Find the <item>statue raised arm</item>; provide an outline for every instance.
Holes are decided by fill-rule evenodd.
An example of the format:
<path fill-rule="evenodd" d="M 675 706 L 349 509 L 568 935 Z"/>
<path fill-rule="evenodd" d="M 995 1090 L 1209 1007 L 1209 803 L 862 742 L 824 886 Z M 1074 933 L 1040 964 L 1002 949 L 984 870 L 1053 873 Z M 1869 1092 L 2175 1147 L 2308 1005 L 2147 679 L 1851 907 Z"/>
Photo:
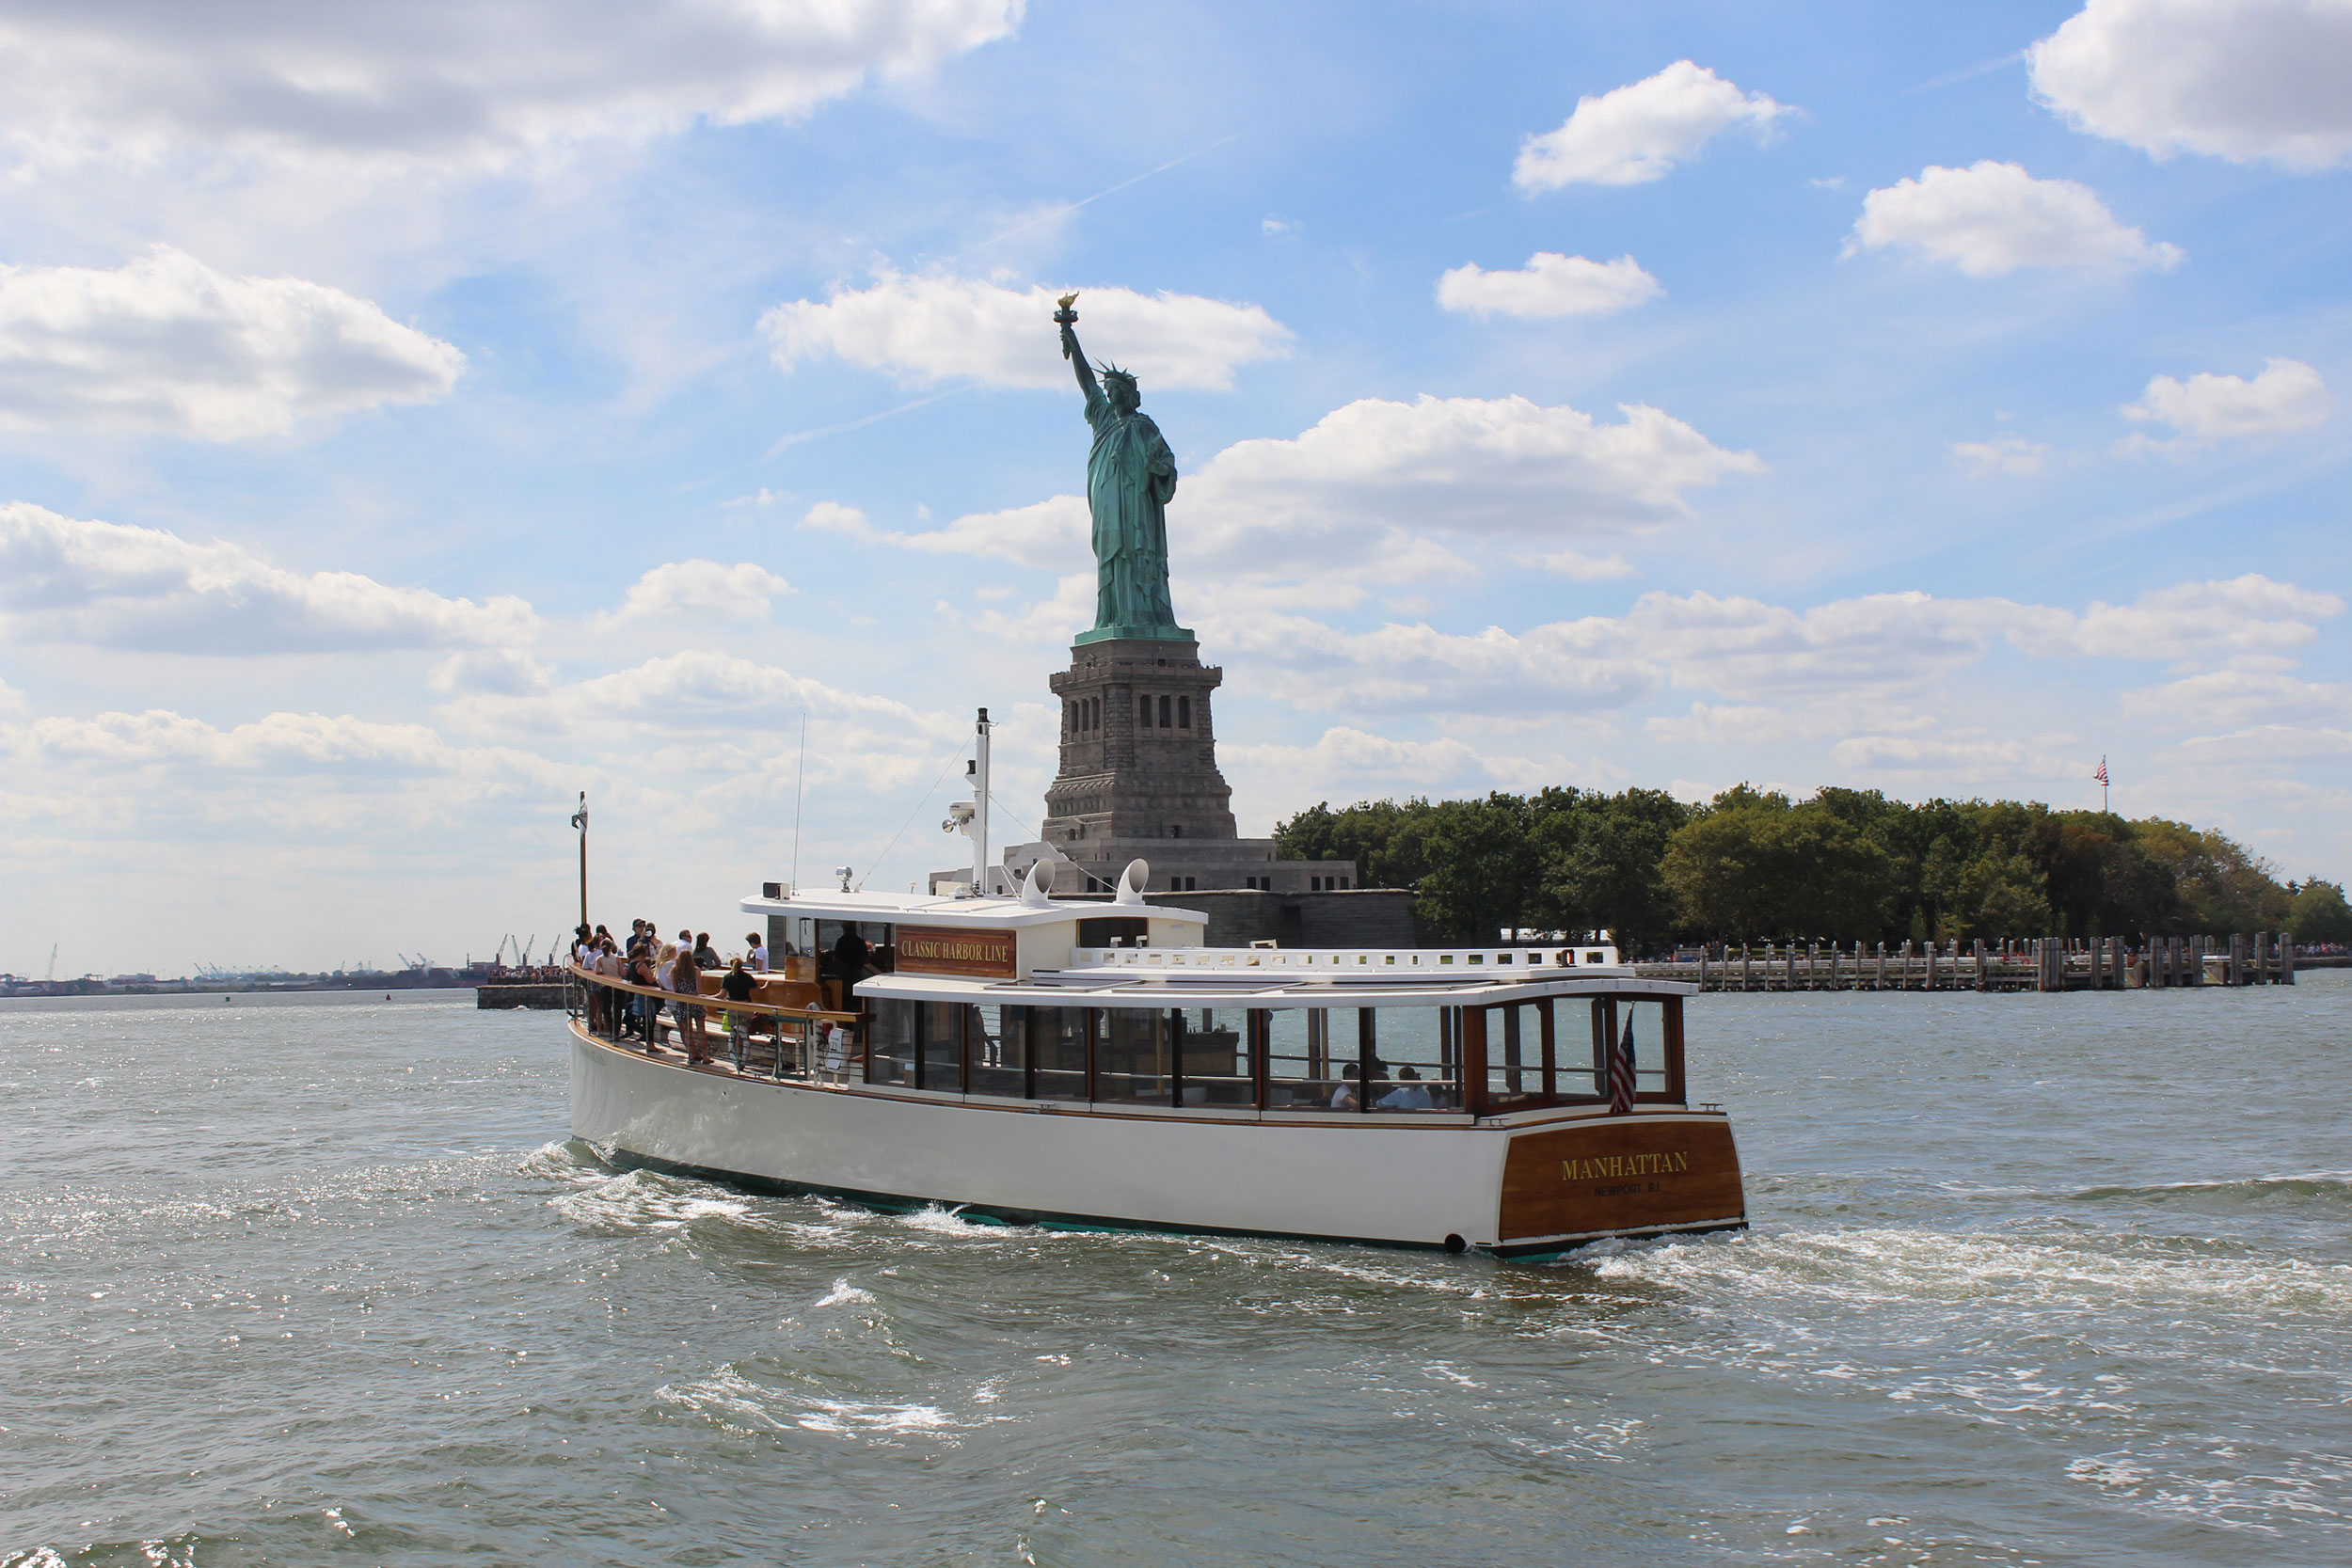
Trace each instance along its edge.
<path fill-rule="evenodd" d="M 1077 295 L 1074 292 L 1059 297 L 1057 310 L 1054 318 L 1060 325 L 1061 344 L 1065 357 L 1073 363 L 1079 387 L 1090 404 L 1103 396 L 1094 373 L 1080 345 L 1074 330 L 1076 315 L 1073 307 Z"/>

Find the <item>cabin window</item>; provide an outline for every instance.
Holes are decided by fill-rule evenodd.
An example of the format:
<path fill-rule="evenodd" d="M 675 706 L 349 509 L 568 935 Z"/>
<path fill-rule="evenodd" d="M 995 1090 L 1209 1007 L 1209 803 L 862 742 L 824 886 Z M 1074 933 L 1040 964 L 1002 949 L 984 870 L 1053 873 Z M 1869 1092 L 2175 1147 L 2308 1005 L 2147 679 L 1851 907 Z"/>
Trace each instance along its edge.
<path fill-rule="evenodd" d="M 1678 1074 L 1670 1071 L 1669 1057 L 1679 1053 L 1679 998 L 1609 998 L 1613 1015 L 1613 1039 L 1622 1042 L 1630 1034 L 1634 1049 L 1637 1094 L 1644 1097 L 1669 1098 Z M 1604 1050 L 1597 1063 L 1602 1074 L 1597 1093 L 1605 1098 L 1609 1092 L 1606 1075 L 1608 1058 Z"/>
<path fill-rule="evenodd" d="M 1099 1101 L 1167 1105 L 1171 1103 L 1175 1063 L 1186 1032 L 1184 1010 L 1130 1007 L 1103 1008 L 1094 1068 L 1094 1099 Z"/>
<path fill-rule="evenodd" d="M 1227 1008 L 1182 1009 L 1184 1021 L 1179 1064 L 1182 1102 L 1186 1105 L 1249 1107 L 1256 1103 L 1252 1019 L 1245 1010 Z"/>
<path fill-rule="evenodd" d="M 1177 726 L 1182 729 L 1190 729 L 1192 725 L 1191 704 L 1188 696 L 1182 696 L 1177 699 Z"/>
<path fill-rule="evenodd" d="M 1548 1098 L 1546 1070 L 1552 1055 L 1551 1005 L 1549 999 L 1488 1007 L 1486 1011 L 1486 1100 L 1492 1110 L 1540 1102 Z"/>
<path fill-rule="evenodd" d="M 1029 1009 L 991 1005 L 967 1005 L 964 1009 L 963 1032 L 968 1089 L 970 1093 L 1018 1098 L 1027 1096 L 1026 1067 Z"/>
<path fill-rule="evenodd" d="M 1393 1007 L 1364 1011 L 1363 1018 L 1374 1020 L 1368 1075 L 1371 1085 L 1367 1109 L 1377 1116 L 1460 1110 L 1459 1007 Z"/>
<path fill-rule="evenodd" d="M 875 1001 L 866 1029 L 867 1044 L 866 1083 L 884 1085 L 910 1085 L 914 1082 L 918 1004 L 908 1000 L 884 998 Z"/>
<path fill-rule="evenodd" d="M 1271 1010 L 1266 1047 L 1266 1109 L 1295 1112 L 1348 1111 L 1359 1071 L 1356 1009 L 1288 1008 Z"/>
<path fill-rule="evenodd" d="M 962 1069 L 962 1006 L 952 1003 L 924 1002 L 917 1005 L 918 1053 L 916 1086 L 929 1090 L 960 1092 L 963 1089 Z"/>
<path fill-rule="evenodd" d="M 1024 1014 L 1021 1028 L 1031 1070 L 1030 1098 L 1041 1100 L 1084 1101 L 1089 1098 L 1088 1076 L 1089 1013 L 1083 1008 L 1029 1007 L 1011 1010 Z"/>

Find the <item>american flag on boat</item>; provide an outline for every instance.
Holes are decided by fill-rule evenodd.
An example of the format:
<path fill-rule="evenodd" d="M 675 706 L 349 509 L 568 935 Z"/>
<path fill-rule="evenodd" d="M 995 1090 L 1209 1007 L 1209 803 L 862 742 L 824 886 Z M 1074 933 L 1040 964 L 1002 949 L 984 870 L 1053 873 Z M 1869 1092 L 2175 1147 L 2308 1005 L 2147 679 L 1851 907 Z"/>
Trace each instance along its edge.
<path fill-rule="evenodd" d="M 1611 1055 L 1609 1075 L 1611 1116 L 1630 1115 L 1634 1105 L 1636 1091 L 1634 1021 L 1629 1010 L 1622 1038 Z"/>

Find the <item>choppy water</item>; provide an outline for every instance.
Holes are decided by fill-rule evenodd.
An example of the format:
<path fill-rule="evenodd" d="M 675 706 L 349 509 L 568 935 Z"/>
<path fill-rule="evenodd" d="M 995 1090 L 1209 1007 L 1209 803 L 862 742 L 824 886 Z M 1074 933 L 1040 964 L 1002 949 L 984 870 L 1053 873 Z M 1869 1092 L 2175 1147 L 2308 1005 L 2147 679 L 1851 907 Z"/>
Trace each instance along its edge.
<path fill-rule="evenodd" d="M 1344 1247 L 1010 1230 L 761 1196 L 605 1167 L 567 1139 L 560 1019 L 472 1010 L 469 997 L 18 1003 L 1 1008 L 0 1564 L 469 1563 L 2323 1563 L 2352 1560 L 2352 1156 L 2343 1107 L 2352 1036 L 2352 976 L 2332 972 L 2292 990 L 2055 998 L 1707 997 L 1692 1005 L 1693 1085 L 1737 1117 L 1756 1229 L 1743 1238 L 1620 1247 L 1549 1269 Z"/>

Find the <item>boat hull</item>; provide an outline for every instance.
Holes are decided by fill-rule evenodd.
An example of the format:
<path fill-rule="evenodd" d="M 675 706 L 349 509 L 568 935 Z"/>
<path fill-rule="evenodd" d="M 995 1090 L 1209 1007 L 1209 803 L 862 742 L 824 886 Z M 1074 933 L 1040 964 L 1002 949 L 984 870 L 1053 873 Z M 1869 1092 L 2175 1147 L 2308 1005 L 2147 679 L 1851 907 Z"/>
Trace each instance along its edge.
<path fill-rule="evenodd" d="M 1527 1256 L 1562 1252 L 1601 1238 L 1728 1228 L 1744 1225 L 1736 1154 L 1720 1114 L 1661 1107 L 1631 1117 L 1434 1123 L 1382 1117 L 1295 1121 L 871 1090 L 851 1091 L 696 1070 L 603 1041 L 573 1024 L 570 1093 L 573 1133 L 620 1159 L 765 1187 L 838 1196 L 885 1208 L 943 1204 L 974 1215 L 1025 1223 L 1291 1237 Z M 1601 1178 L 1576 1162 L 1646 1153 L 1641 1181 Z"/>

